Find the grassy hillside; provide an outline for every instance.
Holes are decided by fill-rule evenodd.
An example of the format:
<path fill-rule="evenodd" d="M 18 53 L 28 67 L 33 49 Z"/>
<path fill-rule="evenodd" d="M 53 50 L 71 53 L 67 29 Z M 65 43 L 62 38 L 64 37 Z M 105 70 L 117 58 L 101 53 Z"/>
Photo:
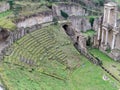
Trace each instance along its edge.
<path fill-rule="evenodd" d="M 5 57 L 3 62 L 1 63 L 0 64 L 0 75 L 3 81 L 5 86 L 10 90 L 118 90 L 119 86 L 119 84 L 112 78 L 104 72 L 101 68 L 90 63 L 83 55 L 79 54 L 70 41 L 69 37 L 65 34 L 64 30 L 58 25 L 52 25 L 36 31 L 32 33 L 25 36 L 12 45 L 11 49 L 13 49 L 13 52 L 9 55 Z M 109 81 L 104 81 L 102 77 L 104 76 L 102 75 L 107 75 L 108 78 L 109 76 Z M 24 57 L 24 60 L 20 59 Z"/>
<path fill-rule="evenodd" d="M 101 61 L 102 59 L 103 65 L 104 67 L 118 79 L 120 80 L 120 64 L 117 62 L 116 62 L 105 54 L 100 51 L 97 49 L 90 49 L 90 53 L 91 53 L 96 57 L 98 57 Z"/>

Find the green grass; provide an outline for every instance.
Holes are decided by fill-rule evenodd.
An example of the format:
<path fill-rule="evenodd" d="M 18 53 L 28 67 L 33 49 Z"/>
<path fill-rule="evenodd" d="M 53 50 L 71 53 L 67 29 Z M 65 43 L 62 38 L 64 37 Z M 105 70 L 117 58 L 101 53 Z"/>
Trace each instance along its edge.
<path fill-rule="evenodd" d="M 15 30 L 16 28 L 16 27 L 15 23 L 13 23 L 11 18 L 9 18 L 7 17 L 13 14 L 14 13 L 10 10 L 0 13 L 0 27 L 10 30 Z"/>
<path fill-rule="evenodd" d="M 90 37 L 94 36 L 95 32 L 94 30 L 89 30 L 85 32 L 83 32 L 84 37 L 85 36 L 86 37 L 90 36 Z"/>
<path fill-rule="evenodd" d="M 6 17 L 12 14 L 12 12 L 13 11 L 10 10 L 0 13 L 0 18 Z"/>
<path fill-rule="evenodd" d="M 15 22 L 14 24 L 10 18 L 7 18 L 3 17 L 5 18 L 0 18 L 0 27 L 4 28 L 8 30 L 14 30 L 18 27 L 15 25 Z"/>
<path fill-rule="evenodd" d="M 120 71 L 119 72 L 120 68 L 120 63 L 116 62 L 105 54 L 100 51 L 97 49 L 90 49 L 90 53 L 91 53 L 96 57 L 98 57 L 101 61 L 102 59 L 103 65 L 108 71 L 109 69 L 109 72 L 113 74 L 115 76 L 120 80 L 120 75 L 119 77 Z M 115 67 L 114 68 L 114 66 L 115 66 Z"/>
<path fill-rule="evenodd" d="M 53 77 L 51 77 L 35 70 L 31 72 L 31 71 L 23 67 L 12 65 L 14 64 L 8 64 L 4 63 L 4 67 L 1 67 L 5 69 L 5 70 L 0 72 L 2 73 L 0 74 L 3 78 L 5 83 L 8 83 L 5 85 L 9 87 L 9 90 L 117 90 L 118 85 L 114 79 L 112 78 L 103 71 L 98 67 L 90 63 L 86 58 L 81 55 L 80 54 L 81 58 L 81 67 L 78 68 L 73 71 L 68 71 L 68 76 L 66 80 L 65 81 L 59 80 Z M 102 78 L 102 76 L 105 74 L 110 78 L 109 81 L 104 81 Z"/>
<path fill-rule="evenodd" d="M 34 34 L 38 34 L 39 39 L 43 38 L 43 41 L 45 37 L 42 36 L 46 35 L 46 34 L 51 37 L 54 42 L 55 39 L 56 43 L 57 44 L 52 44 L 53 46 L 59 50 L 63 50 L 62 51 L 67 57 L 65 58 L 66 62 L 66 64 L 62 64 L 60 63 L 58 58 L 54 58 L 56 59 L 52 60 L 53 59 L 49 60 L 47 58 L 47 56 L 41 60 L 37 59 L 37 55 L 33 53 L 33 55 L 34 60 L 37 61 L 38 66 L 30 66 L 24 63 L 25 62 L 20 62 L 19 58 L 19 54 L 23 55 L 24 57 L 29 58 L 30 56 L 29 52 L 25 49 L 28 49 L 28 44 L 29 45 L 31 45 L 31 48 L 29 48 L 32 52 L 32 48 L 34 48 L 33 44 L 34 43 L 33 41 L 36 41 L 36 39 L 32 39 L 29 35 L 29 34 L 17 41 L 18 43 L 22 43 L 22 46 L 18 48 L 18 46 L 15 42 L 13 45 L 17 48 L 15 48 L 13 53 L 9 56 L 6 56 L 4 61 L 0 63 L 0 74 L 4 83 L 7 87 L 10 90 L 118 90 L 118 83 L 112 78 L 108 75 L 99 67 L 90 63 L 88 59 L 86 59 L 83 55 L 79 54 L 77 50 L 73 47 L 72 42 L 71 42 L 69 37 L 65 34 L 64 30 L 58 25 L 57 26 L 53 25 L 44 28 L 38 31 L 38 30 L 30 34 L 37 36 L 36 37 L 38 36 Z M 105 73 L 110 79 L 109 81 L 104 81 L 102 78 Z M 46 42 L 43 42 L 41 47 L 40 48 L 49 46 L 50 44 L 51 46 L 50 42 L 48 45 L 43 45 Z M 41 59 L 46 53 L 47 52 L 45 52 L 41 53 L 39 53 Z M 24 40 L 29 40 L 28 39 L 33 40 L 31 41 L 25 41 L 24 43 Z M 47 53 L 50 54 L 52 50 L 50 48 L 50 52 Z M 32 44 L 29 42 L 33 42 Z M 23 48 L 23 52 L 22 49 L 19 48 Z M 41 34 L 45 33 L 44 34 L 44 35 Z M 55 54 L 56 56 L 58 55 L 56 54 Z M 25 46 L 24 44 L 25 42 Z M 39 64 L 40 62 L 40 66 Z"/>

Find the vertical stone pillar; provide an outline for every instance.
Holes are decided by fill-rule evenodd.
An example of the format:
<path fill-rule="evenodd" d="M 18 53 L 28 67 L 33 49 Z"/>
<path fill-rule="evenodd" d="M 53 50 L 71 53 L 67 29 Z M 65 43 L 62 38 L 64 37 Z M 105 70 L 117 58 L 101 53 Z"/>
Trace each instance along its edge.
<path fill-rule="evenodd" d="M 108 30 L 106 30 L 106 34 L 105 45 L 107 45 L 108 39 Z"/>
<path fill-rule="evenodd" d="M 115 44 L 116 34 L 113 33 L 112 45 L 111 49 L 114 49 Z"/>
<path fill-rule="evenodd" d="M 106 17 L 106 8 L 104 8 L 104 12 L 103 23 L 105 23 Z"/>
<path fill-rule="evenodd" d="M 117 15 L 118 11 L 117 13 L 117 6 L 115 9 L 115 20 L 114 27 L 118 26 L 117 25 L 117 20 L 118 18 L 117 17 L 118 13 Z"/>
<path fill-rule="evenodd" d="M 107 22 L 109 25 L 110 17 L 110 9 L 108 9 L 108 15 L 107 13 L 108 17 Z"/>
<path fill-rule="evenodd" d="M 97 39 L 100 40 L 100 26 L 98 29 L 98 35 Z"/>
<path fill-rule="evenodd" d="M 104 28 L 102 31 L 102 39 L 101 41 L 103 44 L 104 40 Z"/>

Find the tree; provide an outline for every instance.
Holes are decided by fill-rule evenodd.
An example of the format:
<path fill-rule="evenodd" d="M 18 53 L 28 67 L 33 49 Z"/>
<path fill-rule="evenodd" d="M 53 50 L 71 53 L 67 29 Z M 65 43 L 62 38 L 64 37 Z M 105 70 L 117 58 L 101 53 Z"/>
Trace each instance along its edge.
<path fill-rule="evenodd" d="M 89 21 L 92 27 L 93 27 L 94 19 L 94 17 L 90 17 Z"/>
<path fill-rule="evenodd" d="M 22 8 L 19 4 L 15 4 L 13 8 L 13 13 L 16 18 L 18 16 L 20 11 Z"/>
<path fill-rule="evenodd" d="M 13 9 L 14 1 L 15 0 L 8 0 L 9 6 L 10 4 L 10 9 Z"/>
<path fill-rule="evenodd" d="M 65 12 L 61 10 L 61 16 L 62 16 L 66 19 L 70 16 Z"/>

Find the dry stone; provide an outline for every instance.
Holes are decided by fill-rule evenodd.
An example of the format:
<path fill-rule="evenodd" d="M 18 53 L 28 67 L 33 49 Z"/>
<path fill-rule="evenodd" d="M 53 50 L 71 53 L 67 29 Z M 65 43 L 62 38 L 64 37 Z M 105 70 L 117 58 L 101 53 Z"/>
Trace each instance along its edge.
<path fill-rule="evenodd" d="M 85 10 L 80 6 L 75 4 L 69 3 L 71 4 L 59 3 L 61 4 L 54 5 L 52 8 L 54 12 L 54 15 L 59 16 L 61 16 L 61 10 L 65 12 L 70 16 L 84 16 L 85 14 Z"/>
<path fill-rule="evenodd" d="M 10 9 L 10 5 L 7 3 L 0 3 L 0 13 L 6 11 Z"/>
<path fill-rule="evenodd" d="M 86 31 L 91 29 L 91 25 L 89 21 L 89 19 L 77 16 L 71 16 L 70 18 L 69 16 L 70 22 L 71 20 L 72 25 L 75 29 L 77 32 L 86 32 Z"/>

